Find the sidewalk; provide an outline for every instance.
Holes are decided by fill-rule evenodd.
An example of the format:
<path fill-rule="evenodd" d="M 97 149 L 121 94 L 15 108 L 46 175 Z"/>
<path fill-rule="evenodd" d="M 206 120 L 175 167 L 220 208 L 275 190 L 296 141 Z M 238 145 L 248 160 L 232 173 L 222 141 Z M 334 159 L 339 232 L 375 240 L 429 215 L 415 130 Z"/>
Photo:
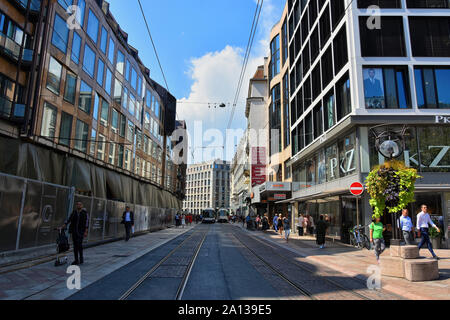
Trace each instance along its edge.
<path fill-rule="evenodd" d="M 84 251 L 85 263 L 81 267 L 81 287 L 84 288 L 107 275 L 135 260 L 158 247 L 168 242 L 190 230 L 195 226 L 195 224 L 184 229 L 179 228 L 177 229 L 173 228 L 160 231 L 133 238 L 128 242 L 120 241 L 86 249 Z M 76 292 L 67 289 L 66 281 L 70 275 L 66 273 L 67 268 L 73 260 L 73 254 L 69 253 L 68 258 L 69 264 L 59 267 L 54 267 L 54 260 L 25 269 L 11 272 L 0 275 L 0 300 L 21 300 L 25 299 L 38 300 L 64 300 Z"/>
<path fill-rule="evenodd" d="M 358 250 L 350 246 L 337 242 L 327 241 L 325 249 L 319 249 L 315 242 L 315 237 L 308 236 L 300 237 L 296 234 L 291 234 L 289 243 L 287 244 L 283 237 L 273 231 L 265 231 L 267 232 L 256 231 L 252 232 L 248 231 L 252 235 L 280 245 L 316 263 L 326 266 L 351 277 L 355 277 L 365 282 L 370 274 L 366 271 L 369 266 L 377 264 L 373 251 L 363 250 Z M 435 250 L 436 254 L 442 259 L 439 261 L 440 279 L 435 281 L 427 282 L 410 282 L 405 279 L 390 277 L 382 277 L 382 288 L 385 290 L 411 300 L 450 300 L 450 250 L 440 249 L 442 250 Z M 426 248 L 420 251 L 421 256 L 430 258 L 431 254 Z M 389 249 L 386 249 L 382 256 L 390 256 Z M 238 226 L 242 229 L 242 224 Z"/>

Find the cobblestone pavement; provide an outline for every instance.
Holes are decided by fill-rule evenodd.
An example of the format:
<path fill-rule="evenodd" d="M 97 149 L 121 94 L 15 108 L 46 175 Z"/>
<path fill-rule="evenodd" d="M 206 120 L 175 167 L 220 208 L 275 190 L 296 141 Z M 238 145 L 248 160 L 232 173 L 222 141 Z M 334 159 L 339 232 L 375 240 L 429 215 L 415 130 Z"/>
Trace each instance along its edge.
<path fill-rule="evenodd" d="M 292 234 L 288 244 L 283 237 L 273 231 L 265 231 L 267 232 L 255 231 L 246 231 L 249 235 L 283 247 L 291 251 L 295 259 L 299 261 L 305 260 L 317 265 L 321 265 L 347 275 L 365 283 L 370 274 L 367 270 L 369 267 L 377 264 L 373 251 L 364 250 L 358 250 L 352 247 L 336 242 L 327 241 L 326 249 L 319 249 L 315 242 L 315 238 L 310 236 L 299 237 L 298 234 Z M 411 282 L 404 279 L 382 276 L 382 289 L 395 295 L 401 296 L 406 299 L 417 300 L 450 300 L 450 250 L 443 249 L 434 251 L 441 259 L 439 262 L 440 278 L 439 280 L 427 282 Z M 421 256 L 431 258 L 431 255 L 427 249 L 422 249 L 420 252 Z M 382 255 L 389 257 L 390 253 L 388 248 Z M 235 224 L 235 227 L 242 229 L 242 225 Z"/>

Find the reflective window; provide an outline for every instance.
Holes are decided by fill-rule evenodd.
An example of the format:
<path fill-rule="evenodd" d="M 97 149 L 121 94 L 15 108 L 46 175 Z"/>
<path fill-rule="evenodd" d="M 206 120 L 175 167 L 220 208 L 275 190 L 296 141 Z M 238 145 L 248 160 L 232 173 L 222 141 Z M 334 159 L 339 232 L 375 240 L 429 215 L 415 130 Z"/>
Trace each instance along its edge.
<path fill-rule="evenodd" d="M 90 48 L 90 46 L 86 44 L 85 47 L 83 63 L 83 70 L 89 75 L 93 78 L 94 78 L 96 56 L 94 51 Z"/>
<path fill-rule="evenodd" d="M 66 23 L 64 19 L 62 18 L 57 14 L 55 16 L 54 23 L 52 39 L 52 44 L 57 48 L 64 53 L 66 53 L 67 49 L 69 30 Z"/>
<path fill-rule="evenodd" d="M 429 126 L 431 127 L 419 127 L 417 131 L 419 139 L 419 150 L 421 162 L 421 172 L 450 172 L 450 128 L 446 127 Z"/>
<path fill-rule="evenodd" d="M 79 33 L 74 32 L 73 35 L 72 50 L 71 59 L 74 63 L 79 64 L 81 45 L 81 37 L 77 34 Z"/>
<path fill-rule="evenodd" d="M 87 151 L 87 145 L 89 133 L 89 125 L 80 120 L 77 120 L 75 140 L 74 148 L 82 152 L 86 153 Z"/>
<path fill-rule="evenodd" d="M 44 109 L 42 119 L 41 132 L 41 136 L 53 139 L 56 137 L 56 125 L 57 113 L 57 109 L 51 105 L 47 103 L 44 104 Z"/>
<path fill-rule="evenodd" d="M 100 48 L 103 53 L 106 54 L 107 45 L 108 33 L 106 29 L 102 26 L 101 37 Z"/>
<path fill-rule="evenodd" d="M 129 102 L 128 95 L 128 89 L 125 87 L 123 87 L 123 95 L 122 106 L 124 110 L 128 110 L 128 100 Z"/>
<path fill-rule="evenodd" d="M 117 134 L 117 130 L 119 129 L 119 114 L 113 107 L 112 109 L 111 123 L 111 127 Z"/>
<path fill-rule="evenodd" d="M 76 75 L 73 74 L 69 72 L 67 72 L 65 84 L 64 100 L 72 104 L 75 104 L 75 100 L 76 90 L 77 79 Z"/>
<path fill-rule="evenodd" d="M 84 25 L 84 18 L 86 5 L 85 0 L 78 0 L 78 9 L 76 17 L 76 19 L 81 26 L 83 27 Z"/>
<path fill-rule="evenodd" d="M 104 63 L 100 58 L 98 61 L 97 79 L 97 83 L 102 87 L 103 87 L 104 71 L 105 64 Z"/>
<path fill-rule="evenodd" d="M 324 117 L 325 131 L 329 130 L 331 128 L 335 125 L 336 121 L 335 106 L 334 92 L 332 90 L 324 99 L 323 103 L 324 105 Z"/>
<path fill-rule="evenodd" d="M 92 88 L 83 81 L 81 81 L 80 90 L 79 104 L 79 108 L 88 114 L 90 114 L 92 102 Z"/>
<path fill-rule="evenodd" d="M 347 176 L 356 172 L 356 161 L 355 138 L 355 134 L 351 134 L 338 142 L 339 152 L 339 165 L 341 177 Z"/>
<path fill-rule="evenodd" d="M 123 53 L 119 50 L 118 49 L 117 56 L 117 63 L 116 68 L 119 73 L 123 75 L 125 66 L 125 57 Z"/>
<path fill-rule="evenodd" d="M 101 113 L 100 122 L 103 126 L 107 127 L 108 126 L 109 114 L 109 105 L 107 101 L 103 99 L 102 98 Z"/>
<path fill-rule="evenodd" d="M 98 120 L 98 116 L 100 104 L 100 99 L 98 93 L 95 93 L 94 97 L 94 101 L 93 118 L 94 120 Z"/>
<path fill-rule="evenodd" d="M 60 91 L 61 78 L 62 72 L 62 66 L 57 60 L 52 57 L 50 57 L 49 67 L 48 72 L 47 79 L 47 83 L 46 87 L 51 91 L 56 94 L 59 95 Z"/>
<path fill-rule="evenodd" d="M 450 83 L 450 69 L 446 68 L 422 68 L 420 67 L 415 69 L 415 78 L 417 98 L 419 108 L 427 108 L 432 109 L 437 108 L 446 109 L 450 109 L 450 92 L 448 84 Z"/>
<path fill-rule="evenodd" d="M 274 77 L 279 74 L 280 70 L 280 36 L 278 35 L 272 40 L 271 45 L 271 60 L 269 68 L 269 82 Z"/>
<path fill-rule="evenodd" d="M 97 138 L 97 133 L 95 129 L 92 129 L 91 134 L 90 151 L 90 155 L 94 157 L 95 155 L 96 142 Z"/>
<path fill-rule="evenodd" d="M 123 104 L 122 103 L 122 91 L 123 89 L 122 84 L 116 77 L 115 81 L 114 94 L 114 101 L 119 105 Z"/>
<path fill-rule="evenodd" d="M 99 22 L 97 17 L 95 15 L 90 9 L 89 11 L 88 18 L 87 33 L 91 39 L 95 43 L 97 43 L 99 26 Z"/>
<path fill-rule="evenodd" d="M 115 46 L 114 39 L 111 36 L 109 44 L 108 58 L 112 65 L 113 64 L 114 66 L 114 62 Z"/>
<path fill-rule="evenodd" d="M 72 125 L 73 117 L 69 114 L 62 112 L 61 118 L 61 122 L 59 138 L 59 143 L 66 146 L 70 146 L 71 138 Z"/>
<path fill-rule="evenodd" d="M 111 96 L 112 78 L 112 73 L 108 67 L 106 69 L 105 92 L 106 91 L 108 94 L 109 95 Z"/>

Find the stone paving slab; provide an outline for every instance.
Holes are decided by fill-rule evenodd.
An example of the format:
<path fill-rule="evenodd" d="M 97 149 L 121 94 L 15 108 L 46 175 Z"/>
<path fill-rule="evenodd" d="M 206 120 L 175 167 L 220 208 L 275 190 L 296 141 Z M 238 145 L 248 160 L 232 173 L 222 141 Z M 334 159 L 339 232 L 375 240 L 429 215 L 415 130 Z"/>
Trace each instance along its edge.
<path fill-rule="evenodd" d="M 84 288 L 103 277 L 135 260 L 149 252 L 181 235 L 195 227 L 194 226 L 183 228 L 173 228 L 160 231 L 133 238 L 128 242 L 120 241 L 85 249 L 84 252 L 85 262 L 81 267 L 81 286 Z M 25 299 L 36 300 L 62 300 L 67 298 L 76 292 L 68 289 L 66 283 L 67 279 L 70 275 L 65 272 L 73 259 L 71 252 L 68 256 L 69 265 L 58 267 L 54 267 L 54 261 L 34 266 L 29 268 L 11 272 L 0 275 L 0 300 L 21 300 Z"/>
<path fill-rule="evenodd" d="M 310 236 L 299 237 L 298 234 L 292 234 L 288 244 L 282 236 L 272 231 L 260 232 L 262 231 L 249 231 L 245 230 L 255 236 L 277 244 L 289 249 L 314 262 L 336 270 L 349 276 L 357 278 L 365 282 L 370 275 L 366 270 L 371 266 L 378 265 L 373 251 L 369 251 L 365 249 L 359 250 L 347 245 L 337 242 L 327 241 L 325 249 L 319 249 L 315 242 L 315 238 Z M 382 289 L 388 291 L 410 300 L 450 300 L 450 250 L 446 249 L 434 250 L 440 258 L 439 262 L 440 276 L 439 280 L 427 282 L 411 282 L 405 279 L 382 276 Z M 419 251 L 422 257 L 431 258 L 431 254 L 425 248 Z M 387 249 L 381 256 L 390 256 L 390 251 Z M 236 227 L 242 228 L 241 224 L 235 224 Z"/>

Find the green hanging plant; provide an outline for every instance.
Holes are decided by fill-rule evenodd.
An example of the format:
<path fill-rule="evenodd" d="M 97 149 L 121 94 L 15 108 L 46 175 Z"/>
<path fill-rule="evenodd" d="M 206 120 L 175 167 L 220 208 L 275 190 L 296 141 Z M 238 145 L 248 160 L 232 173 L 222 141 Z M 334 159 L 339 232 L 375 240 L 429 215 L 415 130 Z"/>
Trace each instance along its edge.
<path fill-rule="evenodd" d="M 396 213 L 407 207 L 412 202 L 414 202 L 415 186 L 416 180 L 421 178 L 416 169 L 406 167 L 403 162 L 392 160 L 380 166 L 375 167 L 369 174 L 366 180 L 366 186 L 371 198 L 369 202 L 374 212 L 373 216 L 374 218 L 383 216 L 384 212 Z"/>

